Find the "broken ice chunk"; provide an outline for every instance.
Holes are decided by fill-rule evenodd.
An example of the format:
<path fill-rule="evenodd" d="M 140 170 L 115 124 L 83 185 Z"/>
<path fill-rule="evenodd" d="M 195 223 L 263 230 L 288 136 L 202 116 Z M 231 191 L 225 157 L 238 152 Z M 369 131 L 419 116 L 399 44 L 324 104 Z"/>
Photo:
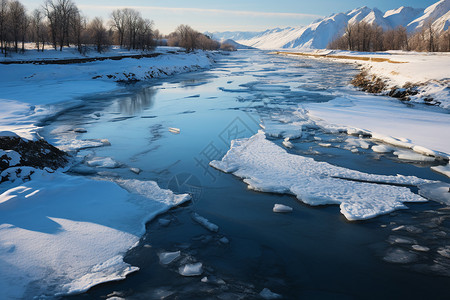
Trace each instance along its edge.
<path fill-rule="evenodd" d="M 197 276 L 202 274 L 203 272 L 202 263 L 198 262 L 200 263 L 188 264 L 184 265 L 179 268 L 179 274 L 183 276 Z"/>
<path fill-rule="evenodd" d="M 203 217 L 196 213 L 193 213 L 192 216 L 193 219 L 198 223 L 210 231 L 215 232 L 219 231 L 219 227 L 215 224 L 212 223 L 207 219 Z"/>
<path fill-rule="evenodd" d="M 282 143 L 283 146 L 287 148 L 292 148 L 295 146 L 289 141 L 289 137 L 287 137 L 287 139 L 286 137 Z"/>
<path fill-rule="evenodd" d="M 173 133 L 175 134 L 179 134 L 180 133 L 180 129 L 179 128 L 169 127 L 169 129 L 168 130 Z"/>
<path fill-rule="evenodd" d="M 435 157 L 427 156 L 413 152 L 407 151 L 395 151 L 394 154 L 395 155 L 401 160 L 413 161 L 424 162 L 431 162 L 435 161 Z"/>
<path fill-rule="evenodd" d="M 223 237 L 218 241 L 223 244 L 228 244 L 229 242 L 228 238 L 224 237 Z"/>
<path fill-rule="evenodd" d="M 393 151 L 394 149 L 392 147 L 385 145 L 376 145 L 372 147 L 372 150 L 377 153 L 389 153 Z"/>
<path fill-rule="evenodd" d="M 142 170 L 141 169 L 132 167 L 131 169 L 130 167 L 130 171 L 132 171 L 134 173 L 139 175 Z"/>
<path fill-rule="evenodd" d="M 175 260 L 180 257 L 181 253 L 180 251 L 175 251 L 177 252 L 165 252 L 161 253 L 157 256 L 159 256 L 160 263 L 165 265 L 169 264 Z"/>
<path fill-rule="evenodd" d="M 450 259 L 450 246 L 446 246 L 446 247 L 441 248 L 440 247 L 438 251 L 437 251 L 440 255 Z"/>
<path fill-rule="evenodd" d="M 432 170 L 439 173 L 444 175 L 448 177 L 450 177 L 450 164 L 446 164 L 448 165 L 437 166 L 431 167 Z"/>
<path fill-rule="evenodd" d="M 275 299 L 281 299 L 282 297 L 281 295 L 273 292 L 269 289 L 268 288 L 264 288 L 259 294 L 263 299 L 268 299 L 266 300 Z"/>
<path fill-rule="evenodd" d="M 290 212 L 294 209 L 293 208 L 282 204 L 275 204 L 273 208 L 273 212 L 280 213 L 285 213 Z"/>
<path fill-rule="evenodd" d="M 112 168 L 117 168 L 119 165 L 120 164 L 112 159 L 113 158 L 107 157 L 95 157 L 87 161 L 88 166 L 93 167 Z"/>
<path fill-rule="evenodd" d="M 171 221 L 171 220 L 163 218 L 160 218 L 158 221 L 158 222 L 161 226 L 165 226 L 164 227 L 169 225 Z"/>
<path fill-rule="evenodd" d="M 427 252 L 431 249 L 425 246 L 417 245 L 412 245 L 412 249 L 416 251 L 423 252 Z"/>
<path fill-rule="evenodd" d="M 405 264 L 413 262 L 417 260 L 417 255 L 413 253 L 404 250 L 398 249 L 394 249 L 390 251 L 389 251 L 385 257 L 383 259 L 388 262 L 394 263 Z"/>

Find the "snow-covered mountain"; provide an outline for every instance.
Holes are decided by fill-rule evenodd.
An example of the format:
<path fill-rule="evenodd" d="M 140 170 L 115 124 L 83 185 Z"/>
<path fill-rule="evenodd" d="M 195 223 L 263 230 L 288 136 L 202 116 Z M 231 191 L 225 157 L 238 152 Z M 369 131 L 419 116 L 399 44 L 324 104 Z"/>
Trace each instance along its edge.
<path fill-rule="evenodd" d="M 371 9 L 366 6 L 349 11 L 345 13 L 338 13 L 322 19 L 318 20 L 307 26 L 301 27 L 290 27 L 282 29 L 278 28 L 267 30 L 263 32 L 215 32 L 211 34 L 215 39 L 221 40 L 230 39 L 234 40 L 240 44 L 262 49 L 320 49 L 324 48 L 334 39 L 342 34 L 348 24 L 353 24 L 356 22 L 364 21 L 370 24 L 376 24 L 380 26 L 385 30 L 393 29 L 399 26 L 404 26 L 410 32 L 414 32 L 421 29 L 431 22 L 436 32 L 444 31 L 448 29 L 450 24 L 450 0 L 441 0 L 425 9 L 419 9 L 408 7 L 401 7 L 397 9 L 390 10 L 384 13 L 375 8 Z"/>

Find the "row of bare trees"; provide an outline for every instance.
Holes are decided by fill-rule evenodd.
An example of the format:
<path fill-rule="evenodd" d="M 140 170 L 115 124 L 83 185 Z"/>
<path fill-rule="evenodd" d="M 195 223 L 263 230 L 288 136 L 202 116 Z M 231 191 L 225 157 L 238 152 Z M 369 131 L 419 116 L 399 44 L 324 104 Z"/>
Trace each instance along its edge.
<path fill-rule="evenodd" d="M 179 25 L 173 33 L 169 34 L 167 44 L 168 42 L 168 46 L 181 47 L 185 48 L 188 52 L 195 49 L 210 50 L 216 50 L 221 48 L 221 44 L 210 37 L 195 30 L 187 25 Z"/>
<path fill-rule="evenodd" d="M 446 52 L 450 51 L 450 28 L 446 31 L 439 33 L 435 31 L 430 22 L 419 31 L 413 34 L 408 34 L 406 28 L 400 26 L 395 29 L 384 31 L 381 27 L 363 22 L 346 25 L 347 26 L 343 35 L 332 41 L 327 47 L 331 49 L 336 49 L 367 52 L 370 51 L 384 51 L 388 50 L 425 51 L 434 52 L 439 51 Z"/>
<path fill-rule="evenodd" d="M 75 45 L 80 53 L 86 52 L 86 45 L 93 45 L 99 53 L 112 43 L 116 43 L 129 49 L 149 50 L 155 46 L 153 24 L 152 20 L 144 19 L 138 11 L 131 9 L 118 9 L 113 12 L 111 20 L 107 23 L 110 28 L 106 28 L 104 20 L 97 17 L 88 22 L 72 0 L 46 0 L 40 9 L 34 10 L 28 15 L 24 6 L 17 0 L 0 0 L 0 51 L 6 56 L 8 51 L 24 51 L 25 42 L 34 42 L 38 51 L 43 50 L 48 43 L 55 49 L 62 49 L 71 45 Z"/>
<path fill-rule="evenodd" d="M 43 51 L 47 44 L 61 51 L 64 47 L 75 46 L 80 53 L 84 53 L 88 46 L 95 46 L 96 51 L 101 52 L 112 43 L 128 49 L 151 50 L 156 46 L 157 42 L 162 40 L 158 30 L 153 30 L 153 21 L 143 18 L 138 10 L 127 8 L 117 9 L 112 12 L 110 20 L 106 23 L 101 19 L 97 17 L 88 22 L 87 18 L 83 16 L 73 0 L 45 0 L 40 9 L 36 9 L 28 15 L 25 8 L 18 0 L 0 0 L 0 51 L 6 56 L 8 51 L 25 51 L 25 42 L 33 42 L 38 51 Z M 167 36 L 167 45 L 172 46 L 178 46 L 190 51 L 195 49 L 214 50 L 221 48 L 225 50 L 234 50 L 232 45 L 222 45 L 208 36 L 196 31 L 187 25 L 180 25 L 174 32 Z"/>

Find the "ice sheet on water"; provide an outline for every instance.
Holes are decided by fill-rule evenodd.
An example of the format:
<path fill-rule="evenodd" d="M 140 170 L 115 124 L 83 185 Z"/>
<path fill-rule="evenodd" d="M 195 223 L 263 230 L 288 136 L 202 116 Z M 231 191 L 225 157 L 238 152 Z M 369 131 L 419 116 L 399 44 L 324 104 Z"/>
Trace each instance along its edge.
<path fill-rule="evenodd" d="M 422 162 L 431 162 L 435 161 L 435 157 L 427 156 L 414 152 L 410 151 L 398 150 L 399 151 L 394 151 L 394 155 L 395 155 L 401 160 L 411 161 Z"/>
<path fill-rule="evenodd" d="M 302 135 L 302 124 L 298 122 L 290 123 L 284 123 L 279 121 L 273 120 L 263 120 L 263 124 L 260 124 L 264 131 L 267 135 L 273 137 L 278 137 L 294 139 L 300 138 Z"/>
<path fill-rule="evenodd" d="M 65 151 L 76 151 L 84 149 L 94 148 L 106 146 L 111 146 L 110 142 L 106 139 L 93 139 L 79 140 L 75 139 L 73 140 L 64 140 L 58 143 L 57 142 L 57 147 Z"/>
<path fill-rule="evenodd" d="M 434 183 L 426 184 L 419 186 L 419 194 L 428 199 L 441 203 L 448 205 L 450 205 L 450 184 L 441 182 L 439 183 Z"/>
<path fill-rule="evenodd" d="M 311 158 L 287 153 L 285 150 L 266 139 L 265 134 L 261 131 L 247 139 L 232 140 L 231 148 L 221 161 L 212 161 L 210 165 L 222 171 L 231 173 L 243 179 L 250 189 L 266 192 L 287 193 L 293 194 L 300 200 L 310 205 L 339 204 L 342 213 L 348 220 L 356 220 L 367 219 L 399 209 L 407 208 L 403 202 L 423 202 L 427 200 L 412 192 L 406 187 L 375 183 L 388 183 L 404 185 L 416 185 L 430 183 L 430 181 L 411 176 L 389 176 L 364 173 L 336 166 L 323 162 L 317 162 Z"/>
<path fill-rule="evenodd" d="M 450 164 L 445 164 L 447 165 L 437 166 L 431 167 L 431 169 L 448 177 L 450 177 Z"/>

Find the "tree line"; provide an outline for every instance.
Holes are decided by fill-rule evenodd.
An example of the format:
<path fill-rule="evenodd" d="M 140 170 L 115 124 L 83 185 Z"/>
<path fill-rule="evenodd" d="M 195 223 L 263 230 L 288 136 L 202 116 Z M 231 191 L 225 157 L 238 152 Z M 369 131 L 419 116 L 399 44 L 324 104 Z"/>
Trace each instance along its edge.
<path fill-rule="evenodd" d="M 327 48 L 332 49 L 346 50 L 368 52 L 394 50 L 441 52 L 446 52 L 450 51 L 450 28 L 442 32 L 437 32 L 433 27 L 431 22 L 428 22 L 421 30 L 411 34 L 408 33 L 405 27 L 400 26 L 392 30 L 384 30 L 379 26 L 362 22 L 357 22 L 346 26 L 344 34 L 331 42 Z"/>
<path fill-rule="evenodd" d="M 144 18 L 138 10 L 127 8 L 117 9 L 112 12 L 110 18 L 106 23 L 102 18 L 96 17 L 89 21 L 81 12 L 72 0 L 45 0 L 41 7 L 28 13 L 24 5 L 18 0 L 0 0 L 0 52 L 6 56 L 9 51 L 20 52 L 25 52 L 25 43 L 29 42 L 33 43 L 38 51 L 43 51 L 48 46 L 62 51 L 63 47 L 75 46 L 80 53 L 84 54 L 89 46 L 94 46 L 97 52 L 101 52 L 113 44 L 131 50 L 151 50 L 160 42 L 164 40 L 159 31 L 154 29 L 154 24 L 152 20 Z M 167 37 L 167 41 L 170 45 L 183 47 L 188 51 L 195 49 L 214 50 L 219 49 L 222 45 L 209 37 L 194 30 L 186 25 L 181 25 Z"/>

